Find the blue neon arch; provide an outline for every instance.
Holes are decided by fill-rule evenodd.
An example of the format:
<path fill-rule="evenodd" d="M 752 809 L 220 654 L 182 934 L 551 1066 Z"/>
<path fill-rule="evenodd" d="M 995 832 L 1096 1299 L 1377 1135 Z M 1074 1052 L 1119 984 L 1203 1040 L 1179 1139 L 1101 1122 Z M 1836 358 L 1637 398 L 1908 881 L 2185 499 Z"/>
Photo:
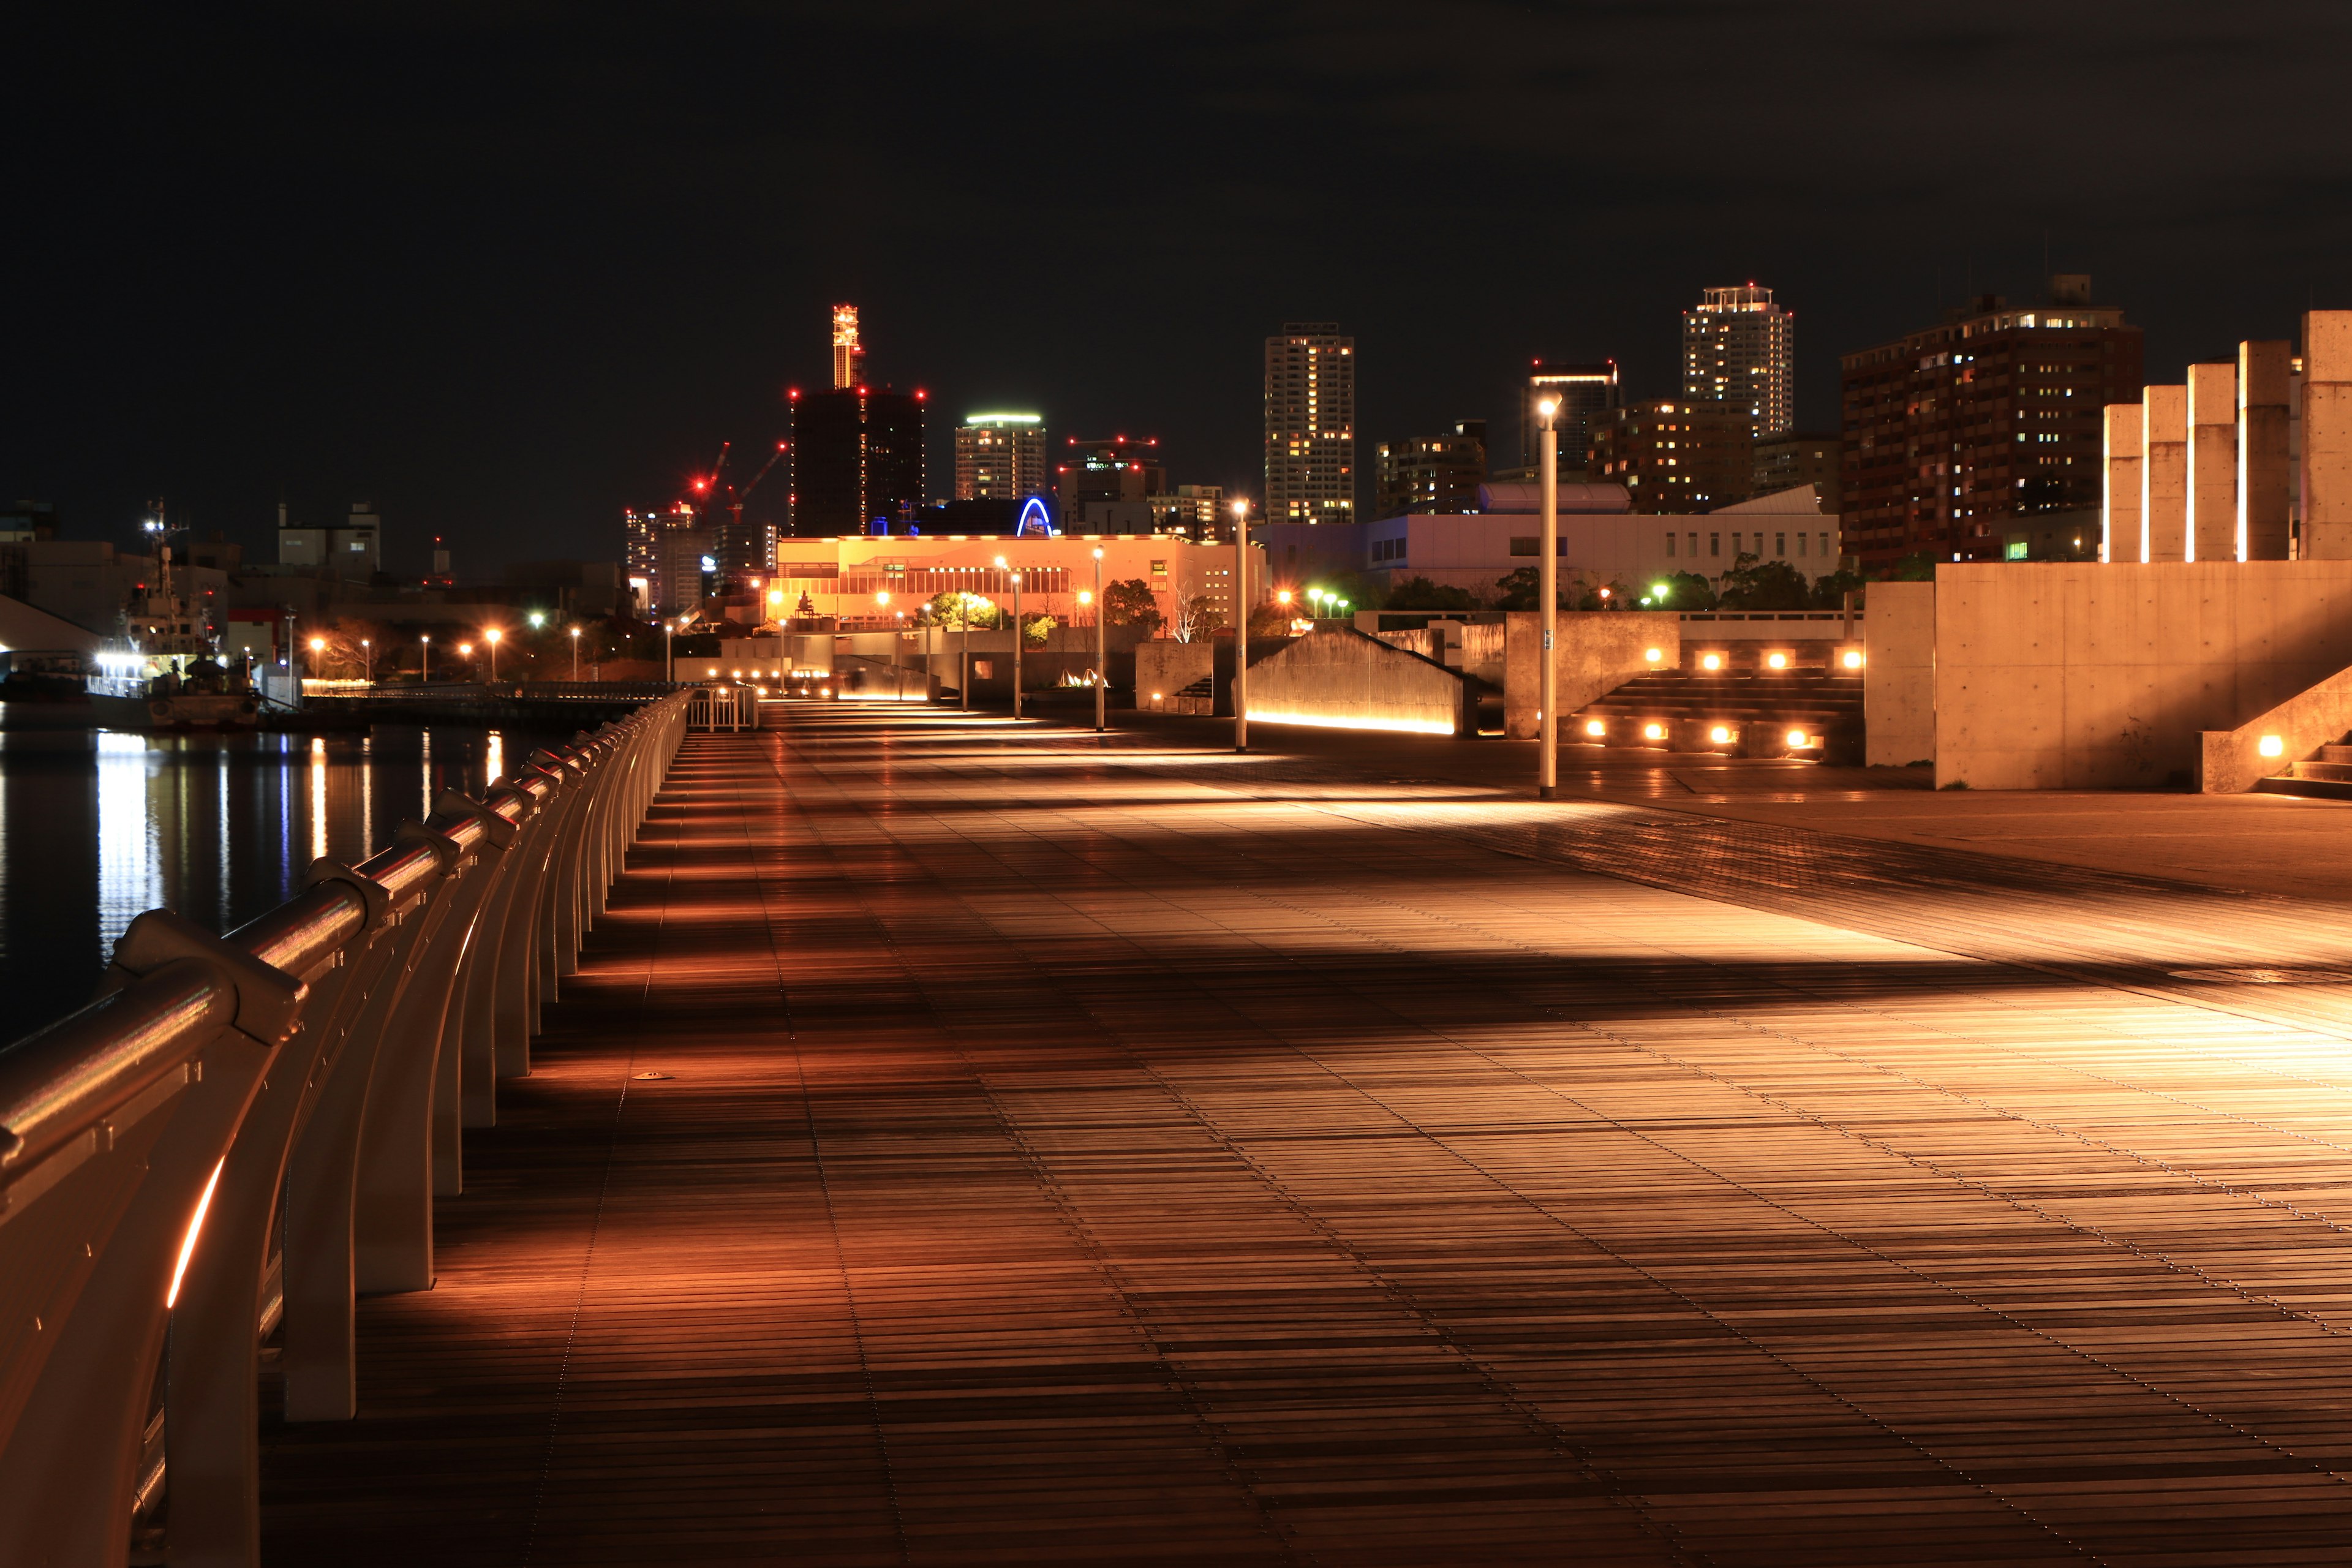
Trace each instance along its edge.
<path fill-rule="evenodd" d="M 1016 521 L 1015 538 L 1032 533 L 1033 520 L 1034 524 L 1034 532 L 1050 538 L 1054 533 L 1050 512 L 1042 497 L 1031 496 L 1024 502 Z"/>

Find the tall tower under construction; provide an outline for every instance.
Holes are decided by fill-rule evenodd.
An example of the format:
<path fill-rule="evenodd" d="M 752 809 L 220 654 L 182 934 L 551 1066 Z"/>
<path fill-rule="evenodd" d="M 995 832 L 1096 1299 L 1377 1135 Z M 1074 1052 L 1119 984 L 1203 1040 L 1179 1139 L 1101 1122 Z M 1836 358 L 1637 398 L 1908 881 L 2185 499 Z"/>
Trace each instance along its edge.
<path fill-rule="evenodd" d="M 864 351 L 859 342 L 858 311 L 855 304 L 843 303 L 835 305 L 833 312 L 832 385 L 837 390 L 857 385 Z"/>

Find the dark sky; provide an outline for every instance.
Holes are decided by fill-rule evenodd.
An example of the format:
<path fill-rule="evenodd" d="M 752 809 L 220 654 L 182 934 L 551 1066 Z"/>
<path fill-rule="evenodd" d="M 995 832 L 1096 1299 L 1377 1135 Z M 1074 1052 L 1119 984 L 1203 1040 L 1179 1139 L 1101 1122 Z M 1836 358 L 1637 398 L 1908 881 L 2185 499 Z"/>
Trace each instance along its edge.
<path fill-rule="evenodd" d="M 54 499 L 75 535 L 127 539 L 149 494 L 258 546 L 281 493 L 312 519 L 367 497 L 386 514 L 393 564 L 417 570 L 429 533 L 452 539 L 461 576 L 511 558 L 615 553 L 623 506 L 665 501 L 725 437 L 755 447 L 782 433 L 782 389 L 824 380 L 829 303 L 861 304 L 873 378 L 931 392 L 933 490 L 948 489 L 946 426 L 986 405 L 1038 407 L 1057 433 L 1160 435 L 1175 479 L 1257 489 L 1261 339 L 1286 318 L 1338 319 L 1359 342 L 1360 448 L 1473 414 L 1498 421 L 1498 461 L 1513 458 L 1512 375 L 1528 355 L 1618 357 L 1636 396 L 1673 393 L 1678 311 L 1704 285 L 1759 279 L 1797 311 L 1801 423 L 1834 426 L 1836 354 L 1927 323 L 1970 288 L 2038 298 L 2044 253 L 2147 328 L 2152 377 L 2252 336 L 2290 336 L 2305 304 L 2352 306 L 2352 135 L 2343 118 L 2352 10 L 2336 0 L 1764 4 L 1683 3 L 1169 5 L 667 3 L 635 7 L 405 1 L 233 10 L 53 5 L 0 26 L 8 69 L 0 494 Z"/>

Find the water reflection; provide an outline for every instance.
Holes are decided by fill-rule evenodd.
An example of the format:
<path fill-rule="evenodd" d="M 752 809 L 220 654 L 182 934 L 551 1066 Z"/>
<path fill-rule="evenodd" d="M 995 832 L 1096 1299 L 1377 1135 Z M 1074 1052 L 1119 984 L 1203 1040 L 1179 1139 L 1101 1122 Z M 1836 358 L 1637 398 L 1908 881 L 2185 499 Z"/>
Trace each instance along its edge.
<path fill-rule="evenodd" d="M 156 906 L 176 909 L 212 929 L 230 930 L 289 897 L 310 861 L 323 857 L 354 864 L 390 843 L 401 819 L 418 816 L 447 788 L 478 795 L 503 769 L 510 738 L 519 757 L 555 738 L 469 729 L 377 726 L 372 732 L 223 736 L 0 731 L 0 1044 L 69 1011 L 89 999 L 115 939 L 136 914 Z"/>

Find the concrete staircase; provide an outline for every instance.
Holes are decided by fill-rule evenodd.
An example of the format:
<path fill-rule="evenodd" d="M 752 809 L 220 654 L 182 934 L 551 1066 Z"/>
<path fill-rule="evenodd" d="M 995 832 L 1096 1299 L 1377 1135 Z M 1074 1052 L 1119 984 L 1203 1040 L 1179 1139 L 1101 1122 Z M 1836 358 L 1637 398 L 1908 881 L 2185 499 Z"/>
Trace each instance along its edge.
<path fill-rule="evenodd" d="M 1861 673 L 1802 668 L 1780 669 L 1664 670 L 1639 676 L 1569 717 L 1560 735 L 1563 745 L 1599 745 L 1751 757 L 1794 757 L 1819 760 L 1832 752 L 1858 763 L 1864 714 L 1864 686 Z"/>
<path fill-rule="evenodd" d="M 2254 786 L 2254 792 L 2321 798 L 2352 800 L 2352 736 L 2346 736 L 2343 742 L 2323 745 L 2314 757 L 2292 763 L 2285 773 L 2261 780 Z"/>

